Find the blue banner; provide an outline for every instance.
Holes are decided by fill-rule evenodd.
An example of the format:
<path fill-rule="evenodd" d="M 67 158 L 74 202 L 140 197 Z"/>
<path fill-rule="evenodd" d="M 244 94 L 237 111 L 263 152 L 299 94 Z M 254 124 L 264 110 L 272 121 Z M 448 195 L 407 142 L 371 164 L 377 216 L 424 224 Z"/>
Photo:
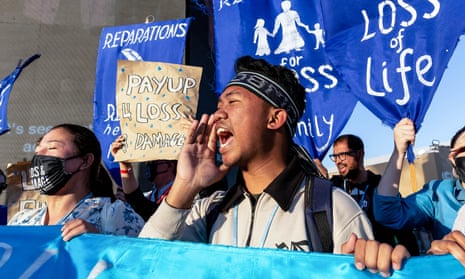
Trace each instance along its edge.
<path fill-rule="evenodd" d="M 133 238 L 120 236 L 85 234 L 66 242 L 62 240 L 59 226 L 0 226 L 0 278 L 163 278 L 316 278 L 383 278 L 368 271 L 358 271 L 353 264 L 353 257 L 349 255 L 339 255 L 270 249 L 245 248 L 148 239 Z M 393 272 L 392 278 L 441 278 L 447 274 L 446 278 L 464 278 L 465 270 L 457 260 L 449 256 L 421 256 L 408 259 L 403 270 Z"/>
<path fill-rule="evenodd" d="M 96 69 L 96 79 L 94 95 L 94 114 L 93 129 L 101 144 L 103 152 L 103 162 L 117 183 L 120 184 L 119 165 L 114 162 L 110 150 L 110 146 L 113 141 L 121 132 L 116 106 L 116 82 L 117 60 L 146 61 L 151 61 L 181 64 L 183 60 L 186 39 L 191 20 L 191 18 L 168 21 L 147 23 L 123 26 L 109 27 L 102 30 L 99 46 Z"/>
<path fill-rule="evenodd" d="M 273 64 L 285 66 L 295 71 L 306 91 L 307 106 L 304 115 L 299 121 L 295 137 L 295 142 L 304 146 L 314 158 L 323 159 L 334 140 L 342 130 L 350 117 L 357 101 L 325 55 L 325 29 L 323 20 L 320 14 L 320 1 L 298 0 L 289 1 L 273 0 L 256 0 L 252 1 L 238 0 L 213 0 L 216 59 L 216 91 L 220 94 L 226 83 L 234 76 L 234 63 L 237 58 L 244 55 L 248 55 L 258 58 L 262 58 Z"/>
<path fill-rule="evenodd" d="M 8 121 L 7 116 L 8 118 L 8 102 L 9 96 L 13 87 L 14 83 L 21 73 L 23 69 L 35 60 L 40 57 L 40 54 L 35 54 L 25 60 L 24 62 L 20 61 L 14 71 L 0 81 L 0 135 L 1 135 L 9 131 Z"/>
<path fill-rule="evenodd" d="M 351 1 L 346 5 L 341 5 L 341 1 L 333 0 L 321 1 L 322 13 L 326 30 L 326 51 L 331 62 L 350 87 L 353 94 L 372 112 L 386 124 L 393 128 L 402 117 L 408 117 L 414 121 L 417 132 L 420 127 L 451 56 L 458 42 L 459 36 L 465 32 L 465 1 L 413 0 L 408 2 L 391 0 L 383 1 L 365 1 L 361 0 Z M 409 160 L 413 161 L 413 153 L 410 152 Z"/>

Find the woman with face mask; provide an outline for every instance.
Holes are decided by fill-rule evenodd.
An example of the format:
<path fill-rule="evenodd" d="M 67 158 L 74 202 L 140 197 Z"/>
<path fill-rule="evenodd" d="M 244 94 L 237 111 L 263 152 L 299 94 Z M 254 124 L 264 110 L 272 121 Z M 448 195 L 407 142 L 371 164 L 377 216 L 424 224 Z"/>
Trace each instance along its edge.
<path fill-rule="evenodd" d="M 93 132 L 82 126 L 71 124 L 62 124 L 54 127 L 40 139 L 33 157 L 30 170 L 30 177 L 33 184 L 40 193 L 46 196 L 46 206 L 38 209 L 21 211 L 14 215 L 8 225 L 62 225 L 62 238 L 67 241 L 76 236 L 87 232 L 120 235 L 137 236 L 145 222 L 127 203 L 115 199 L 111 179 L 106 171 L 101 165 L 101 150 L 99 142 Z"/>
<path fill-rule="evenodd" d="M 434 240 L 441 239 L 452 230 L 458 210 L 465 204 L 465 127 L 459 130 L 451 139 L 451 150 L 448 158 L 452 165 L 457 178 L 451 179 L 433 180 L 425 184 L 421 190 L 403 198 L 399 195 L 400 177 L 403 163 L 408 145 L 414 143 L 416 133 L 413 122 L 405 117 L 394 127 L 394 137 L 395 147 L 374 197 L 374 214 L 377 221 L 382 224 L 393 229 L 411 230 L 415 228 L 425 228 L 430 231 Z"/>

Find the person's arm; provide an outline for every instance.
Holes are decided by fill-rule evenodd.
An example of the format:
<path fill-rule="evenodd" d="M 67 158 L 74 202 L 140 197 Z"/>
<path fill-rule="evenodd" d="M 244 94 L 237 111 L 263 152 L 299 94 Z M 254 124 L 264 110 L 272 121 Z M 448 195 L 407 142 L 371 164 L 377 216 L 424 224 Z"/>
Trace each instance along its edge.
<path fill-rule="evenodd" d="M 350 238 L 351 234 L 355 234 L 360 237 L 366 239 L 374 239 L 372 227 L 370 222 L 366 214 L 359 206 L 355 200 L 340 188 L 333 188 L 332 193 L 333 213 L 333 236 L 334 248 L 333 253 L 337 254 L 341 253 L 341 246 Z"/>
<path fill-rule="evenodd" d="M 205 188 L 221 180 L 230 168 L 224 165 L 217 166 L 215 161 L 216 143 L 217 138 L 215 128 L 215 115 L 210 116 L 203 114 L 200 121 L 194 120 L 186 136 L 186 139 L 179 155 L 177 167 L 177 173 L 170 191 L 166 198 L 167 204 L 174 208 L 181 209 L 187 209 L 191 207 L 198 193 Z"/>
<path fill-rule="evenodd" d="M 132 164 L 127 162 L 121 162 L 119 163 L 120 167 L 120 173 L 121 179 L 122 189 L 125 194 L 130 194 L 134 192 L 139 189 L 139 186 L 136 178 L 134 174 Z"/>
<path fill-rule="evenodd" d="M 380 181 L 373 195 L 373 212 L 376 221 L 383 225 L 393 229 L 409 229 L 419 221 L 423 222 L 423 219 L 417 214 L 419 210 L 417 205 L 418 201 L 416 197 L 411 196 L 404 199 L 399 196 L 399 189 L 400 179 L 404 158 L 409 144 L 413 144 L 415 139 L 415 131 L 413 122 L 409 119 L 405 118 L 398 122 L 393 131 L 395 146 L 393 152 Z"/>
<path fill-rule="evenodd" d="M 377 188 L 377 194 L 384 196 L 396 196 L 399 194 L 399 190 L 400 178 L 404 159 L 407 149 L 410 144 L 414 145 L 415 136 L 415 132 L 414 123 L 410 119 L 404 118 L 398 122 L 394 128 L 394 138 L 395 146 L 387 165 L 383 175 Z"/>
<path fill-rule="evenodd" d="M 188 215 L 191 211 L 195 198 L 200 191 L 220 180 L 225 176 L 230 167 L 223 165 L 217 166 L 215 161 L 216 141 L 216 135 L 214 126 L 215 122 L 215 116 L 202 115 L 200 121 L 194 120 L 189 130 L 186 135 L 186 139 L 179 155 L 176 176 L 172 186 L 167 196 L 162 202 L 153 215 L 148 220 L 140 234 L 139 237 L 153 237 L 167 239 L 177 239 L 187 224 L 185 222 Z M 201 215 L 196 219 L 202 219 Z M 206 236 L 202 234 L 201 238 Z"/>
<path fill-rule="evenodd" d="M 138 183 L 133 172 L 133 168 L 131 162 L 119 161 L 121 179 L 122 187 L 124 194 L 131 194 L 139 188 Z M 111 152 L 114 156 L 122 149 L 125 144 L 125 140 L 123 136 L 119 136 L 111 145 Z"/>
<path fill-rule="evenodd" d="M 156 238 L 168 240 L 177 240 L 202 243 L 209 243 L 209 237 L 207 233 L 208 220 L 207 215 L 212 205 L 223 199 L 225 192 L 223 191 L 217 191 L 207 197 L 196 200 L 191 209 L 182 209 L 174 208 L 167 203 L 165 198 L 162 202 L 159 207 L 146 223 L 139 235 L 139 237 L 146 238 Z"/>
<path fill-rule="evenodd" d="M 137 213 L 146 221 L 151 217 L 158 207 L 158 204 L 155 202 L 153 202 L 145 197 L 141 189 L 139 188 L 134 191 L 128 194 L 125 194 L 125 198 L 126 200 L 136 212 Z"/>

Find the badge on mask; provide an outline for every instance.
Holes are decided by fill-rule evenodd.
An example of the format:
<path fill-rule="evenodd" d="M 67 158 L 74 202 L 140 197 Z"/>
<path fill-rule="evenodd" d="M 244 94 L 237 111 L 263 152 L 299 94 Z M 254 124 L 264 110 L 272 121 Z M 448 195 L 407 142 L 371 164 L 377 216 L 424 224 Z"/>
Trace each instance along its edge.
<path fill-rule="evenodd" d="M 80 156 L 80 155 L 70 157 L 65 159 L 52 156 L 40 155 L 33 155 L 32 162 L 30 170 L 30 177 L 35 188 L 37 190 L 42 194 L 49 195 L 53 195 L 66 185 L 66 184 L 72 176 L 75 173 L 79 171 L 79 169 L 75 172 L 66 172 L 65 167 L 65 161 L 76 158 Z"/>

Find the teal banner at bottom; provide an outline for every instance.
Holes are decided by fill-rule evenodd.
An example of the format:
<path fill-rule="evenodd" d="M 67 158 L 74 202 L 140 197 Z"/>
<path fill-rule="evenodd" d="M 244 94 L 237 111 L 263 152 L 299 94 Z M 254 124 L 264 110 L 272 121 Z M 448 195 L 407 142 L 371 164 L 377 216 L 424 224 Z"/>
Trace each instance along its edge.
<path fill-rule="evenodd" d="M 0 278 L 171 278 L 377 278 L 383 278 L 366 271 L 357 271 L 353 263 L 353 257 L 349 255 L 339 255 L 316 253 L 310 253 L 272 249 L 243 248 L 172 241 L 92 234 L 84 234 L 65 243 L 61 238 L 59 226 L 0 226 Z M 392 278 L 465 278 L 465 269 L 451 255 L 445 256 L 420 256 L 409 259 L 402 270 L 394 272 Z"/>

